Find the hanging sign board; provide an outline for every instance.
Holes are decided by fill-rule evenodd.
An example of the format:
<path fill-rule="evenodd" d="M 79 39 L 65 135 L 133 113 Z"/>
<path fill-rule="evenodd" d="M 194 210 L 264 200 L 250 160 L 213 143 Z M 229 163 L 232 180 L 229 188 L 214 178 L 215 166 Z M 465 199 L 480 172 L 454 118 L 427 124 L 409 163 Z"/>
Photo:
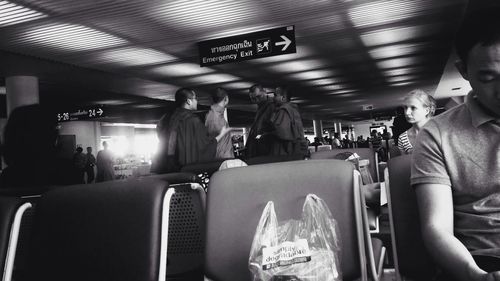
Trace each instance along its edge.
<path fill-rule="evenodd" d="M 286 54 L 292 53 L 296 53 L 295 30 L 294 26 L 287 26 L 234 36 L 204 41 L 198 43 L 199 50 L 200 66 L 208 66 L 228 63 Z"/>
<path fill-rule="evenodd" d="M 79 109 L 75 111 L 62 112 L 58 113 L 57 114 L 57 118 L 58 122 L 71 121 L 82 120 L 97 119 L 95 118 L 105 117 L 105 112 L 102 106 L 95 106 L 97 107 L 93 107 L 84 109 Z"/>

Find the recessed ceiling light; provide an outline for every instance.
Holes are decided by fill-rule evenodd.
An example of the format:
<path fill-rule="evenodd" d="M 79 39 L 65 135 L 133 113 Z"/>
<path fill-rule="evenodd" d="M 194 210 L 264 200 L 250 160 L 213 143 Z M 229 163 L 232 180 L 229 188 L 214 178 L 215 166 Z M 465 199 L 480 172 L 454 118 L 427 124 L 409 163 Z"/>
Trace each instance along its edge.
<path fill-rule="evenodd" d="M 319 89 L 327 91 L 335 91 L 337 92 L 345 89 L 351 87 L 351 85 L 347 84 L 336 84 L 332 85 L 328 85 L 320 87 L 319 88 Z M 357 91 L 352 89 L 351 89 L 350 91 Z"/>
<path fill-rule="evenodd" d="M 211 84 L 215 83 L 215 84 L 219 83 L 223 83 L 227 82 L 240 80 L 241 79 L 237 77 L 229 74 L 219 73 L 213 73 L 215 74 L 211 74 L 203 75 L 187 79 L 189 81 L 192 83 L 199 84 Z"/>
<path fill-rule="evenodd" d="M 324 63 L 319 60 L 315 60 L 311 59 L 309 60 L 303 60 L 284 62 L 269 66 L 269 68 L 275 71 L 280 72 L 296 72 L 307 71 L 313 69 L 322 68 L 325 66 Z"/>
<path fill-rule="evenodd" d="M 426 25 L 421 25 L 402 27 L 383 29 L 365 33 L 361 34 L 361 38 L 365 46 L 370 47 L 390 44 L 394 44 L 424 36 L 429 36 L 439 32 L 439 28 L 437 28 L 436 24 L 424 24 Z"/>
<path fill-rule="evenodd" d="M 291 74 L 287 76 L 288 78 L 296 80 L 310 80 L 323 78 L 328 77 L 330 77 L 334 75 L 333 71 L 329 70 L 311 70 L 313 71 L 308 71 Z"/>
<path fill-rule="evenodd" d="M 234 82 L 226 84 L 220 86 L 227 89 L 245 89 L 245 90 L 250 88 L 253 84 L 248 82 Z"/>
<path fill-rule="evenodd" d="M 413 80 L 419 77 L 416 75 L 402 75 L 404 76 L 400 76 L 388 77 L 387 80 L 390 84 L 391 83 L 401 82 L 409 80 Z"/>
<path fill-rule="evenodd" d="M 417 68 L 397 68 L 399 69 L 384 70 L 383 72 L 384 76 L 393 76 L 404 75 L 416 72 Z"/>
<path fill-rule="evenodd" d="M 152 68 L 150 71 L 154 73 L 171 77 L 176 77 L 189 76 L 206 74 L 215 72 L 212 68 L 205 67 L 201 67 L 197 64 L 189 63 L 177 63 L 175 64 L 170 64 L 162 66 Z"/>
<path fill-rule="evenodd" d="M 400 86 L 404 86 L 414 84 L 417 82 L 415 81 L 411 81 L 409 82 L 402 82 L 390 84 L 390 86 L 394 86 L 395 87 Z"/>
<path fill-rule="evenodd" d="M 47 17 L 47 15 L 41 12 L 36 11 L 20 5 L 7 1 L 0 1 L 0 27 L 3 27 L 17 24 L 42 18 Z"/>
<path fill-rule="evenodd" d="M 409 55 L 414 54 L 422 49 L 422 44 L 397 44 L 393 45 L 380 47 L 373 49 L 369 51 L 370 56 L 375 59 L 384 59 L 394 57 Z"/>
<path fill-rule="evenodd" d="M 177 58 L 168 54 L 158 51 L 152 49 L 134 48 L 126 48 L 120 49 L 109 50 L 96 55 L 99 61 L 115 63 L 116 64 L 131 66 L 138 65 L 143 65 L 163 63 L 169 62 L 177 60 Z"/>
<path fill-rule="evenodd" d="M 213 28 L 219 28 L 222 26 L 226 26 L 251 22 L 254 19 L 255 11 L 260 11 L 259 16 L 263 17 L 266 11 L 260 9 L 254 2 L 248 1 L 241 1 L 235 2 L 231 0 L 205 1 L 207 0 L 190 0 L 188 1 L 166 1 L 159 5 L 154 5 L 154 9 L 152 9 L 147 13 L 150 17 L 167 25 L 197 32 Z"/>
<path fill-rule="evenodd" d="M 12 41 L 25 41 L 37 46 L 54 48 L 71 51 L 84 51 L 119 46 L 127 43 L 127 41 L 123 39 L 110 34 L 81 25 L 52 23 L 31 28 L 19 35 L 18 38 Z"/>
<path fill-rule="evenodd" d="M 322 86 L 329 85 L 337 83 L 339 83 L 339 81 L 333 78 L 326 78 L 324 79 L 319 79 L 307 81 L 308 84 L 315 86 Z M 340 84 L 337 84 L 336 87 L 340 88 L 344 85 Z"/>
<path fill-rule="evenodd" d="M 370 2 L 354 7 L 348 11 L 348 15 L 356 27 L 361 27 L 385 24 L 391 23 L 421 15 L 426 9 L 430 9 L 428 1 L 408 1 L 394 0 L 392 1 L 384 1 Z"/>
<path fill-rule="evenodd" d="M 380 69 L 395 68 L 408 67 L 406 66 L 412 65 L 417 63 L 417 58 L 415 57 L 406 57 L 402 58 L 399 58 L 377 61 L 376 64 Z"/>

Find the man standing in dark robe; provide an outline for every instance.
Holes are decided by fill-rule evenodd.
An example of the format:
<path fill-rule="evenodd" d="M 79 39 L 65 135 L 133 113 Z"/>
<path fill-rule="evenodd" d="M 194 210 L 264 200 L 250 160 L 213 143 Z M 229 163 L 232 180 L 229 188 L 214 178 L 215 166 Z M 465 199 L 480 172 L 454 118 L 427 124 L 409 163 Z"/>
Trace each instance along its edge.
<path fill-rule="evenodd" d="M 271 122 L 273 129 L 270 135 L 272 136 L 271 155 L 301 155 L 305 157 L 307 154 L 308 149 L 304 134 L 303 124 L 297 105 L 290 102 L 290 93 L 286 87 L 278 87 L 276 90 L 274 100 L 277 108 L 271 118 Z"/>
<path fill-rule="evenodd" d="M 249 90 L 249 96 L 252 102 L 257 104 L 258 108 L 256 114 L 255 119 L 250 129 L 246 145 L 245 153 L 247 158 L 259 156 L 265 156 L 270 154 L 271 142 L 272 140 L 268 134 L 272 129 L 270 119 L 275 109 L 275 106 L 272 100 L 268 100 L 267 95 L 264 89 L 261 85 L 253 85 Z"/>
<path fill-rule="evenodd" d="M 197 100 L 196 93 L 191 88 L 180 88 L 175 95 L 175 102 L 177 106 L 175 110 L 172 114 L 165 114 L 160 120 L 157 126 L 157 132 L 159 140 L 159 149 L 151 167 L 151 172 L 160 174 L 163 173 L 178 172 L 182 166 L 194 163 L 207 162 L 215 159 L 217 142 L 231 130 L 227 127 L 223 127 L 220 133 L 215 137 L 210 137 L 204 124 L 200 119 L 193 111 L 197 110 Z"/>

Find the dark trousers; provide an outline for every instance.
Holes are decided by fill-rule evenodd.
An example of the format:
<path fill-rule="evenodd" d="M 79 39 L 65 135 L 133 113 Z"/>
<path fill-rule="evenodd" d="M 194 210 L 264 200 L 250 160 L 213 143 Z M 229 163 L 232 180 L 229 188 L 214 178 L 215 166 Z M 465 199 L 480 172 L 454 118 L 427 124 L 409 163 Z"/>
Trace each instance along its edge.
<path fill-rule="evenodd" d="M 92 167 L 87 167 L 85 171 L 87 175 L 87 183 L 89 184 L 93 183 L 93 182 L 95 178 L 94 168 Z"/>

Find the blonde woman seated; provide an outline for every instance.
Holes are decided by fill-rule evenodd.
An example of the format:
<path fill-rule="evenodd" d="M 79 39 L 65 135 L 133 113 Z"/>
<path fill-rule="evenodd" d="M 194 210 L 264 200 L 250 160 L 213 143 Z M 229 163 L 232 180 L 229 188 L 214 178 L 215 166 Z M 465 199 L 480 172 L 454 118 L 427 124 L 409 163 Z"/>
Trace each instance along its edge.
<path fill-rule="evenodd" d="M 434 98 L 422 90 L 417 89 L 408 93 L 404 100 L 404 110 L 406 119 L 412 126 L 411 128 L 404 132 L 399 136 L 397 144 L 402 154 L 409 154 L 413 152 L 413 148 L 417 135 L 420 130 L 434 114 L 436 106 L 436 103 Z"/>

